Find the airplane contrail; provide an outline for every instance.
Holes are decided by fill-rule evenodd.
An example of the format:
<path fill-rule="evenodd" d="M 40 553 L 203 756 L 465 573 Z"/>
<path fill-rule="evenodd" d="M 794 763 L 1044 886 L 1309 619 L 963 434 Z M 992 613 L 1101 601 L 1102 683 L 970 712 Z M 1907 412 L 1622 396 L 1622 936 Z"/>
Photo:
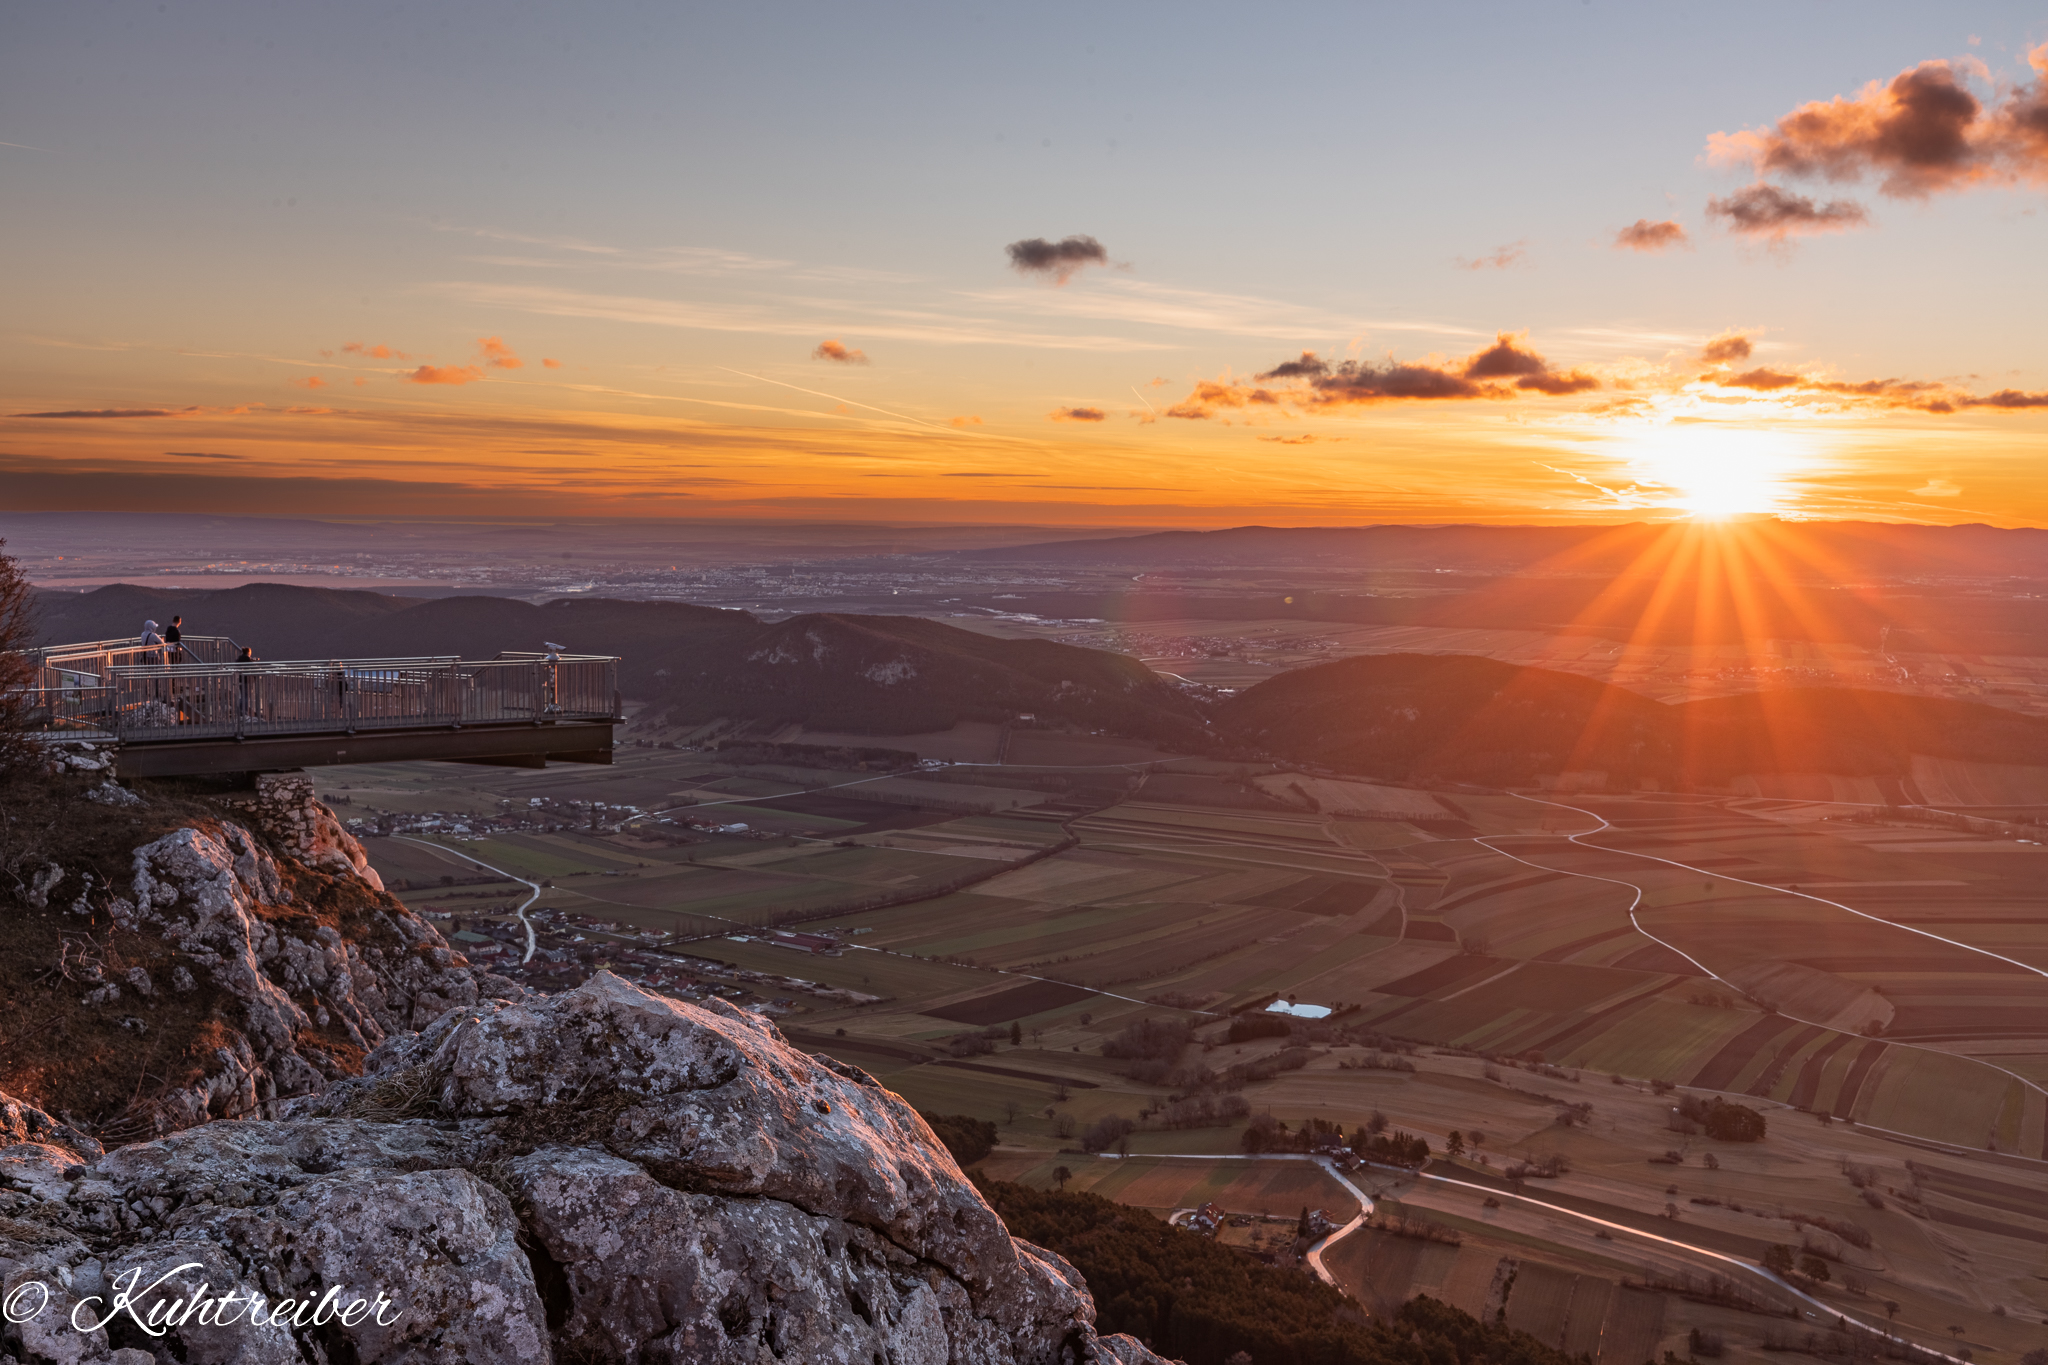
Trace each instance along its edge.
<path fill-rule="evenodd" d="M 852 406 L 878 412 L 898 420 L 906 420 L 950 435 L 980 435 L 955 428 L 942 426 L 920 419 L 818 391 L 723 366 L 716 368 L 762 382 L 766 382 Z"/>

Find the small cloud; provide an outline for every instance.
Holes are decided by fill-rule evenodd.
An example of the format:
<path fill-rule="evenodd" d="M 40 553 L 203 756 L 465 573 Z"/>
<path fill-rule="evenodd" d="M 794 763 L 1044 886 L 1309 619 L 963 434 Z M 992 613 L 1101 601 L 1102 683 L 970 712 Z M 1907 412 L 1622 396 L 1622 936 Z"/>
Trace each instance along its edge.
<path fill-rule="evenodd" d="M 365 386 L 368 381 L 364 378 L 359 376 L 352 381 L 354 386 L 359 387 Z"/>
<path fill-rule="evenodd" d="M 1730 232 L 1780 243 L 1789 237 L 1858 228 L 1868 225 L 1868 211 L 1852 200 L 1834 200 L 1821 205 L 1809 197 L 1792 193 L 1768 184 L 1759 183 L 1746 187 L 1727 197 L 1708 200 L 1707 214 L 1725 220 Z"/>
<path fill-rule="evenodd" d="M 995 472 L 949 472 L 941 475 L 941 477 L 956 478 L 1013 478 L 1018 476 Z"/>
<path fill-rule="evenodd" d="M 543 358 L 542 363 L 545 368 L 552 369 L 557 369 L 561 368 L 563 363 L 559 359 L 551 358 Z"/>
<path fill-rule="evenodd" d="M 1503 269 L 1525 262 L 1527 257 L 1526 244 L 1524 240 L 1504 245 L 1489 255 L 1477 258 L 1456 258 L 1455 263 L 1458 268 L 1466 270 Z"/>
<path fill-rule="evenodd" d="M 1089 235 L 1073 235 L 1056 242 L 1041 238 L 1026 239 L 1009 244 L 1005 249 L 1012 267 L 1021 274 L 1049 277 L 1055 285 L 1063 285 L 1088 265 L 1108 265 L 1107 251 L 1098 240 Z"/>
<path fill-rule="evenodd" d="M 1723 377 L 1703 376 L 1703 378 L 1730 388 L 1740 388 L 1764 392 L 1768 392 L 1804 386 L 1810 383 L 1804 376 L 1762 368 L 1758 368 L 1737 375 Z"/>
<path fill-rule="evenodd" d="M 1297 436 L 1260 436 L 1255 438 L 1259 441 L 1287 445 L 1305 445 L 1317 443 L 1319 438 L 1311 433 Z M 1347 438 L 1330 438 L 1337 440 L 1342 440 Z"/>
<path fill-rule="evenodd" d="M 963 428 L 979 426 L 983 425 L 983 419 L 977 415 L 963 415 L 950 418 L 950 425 L 956 428 Z"/>
<path fill-rule="evenodd" d="M 523 362 L 500 337 L 491 336 L 478 339 L 478 358 L 491 368 L 516 370 L 523 367 Z"/>
<path fill-rule="evenodd" d="M 1682 225 L 1674 220 L 1653 221 L 1640 218 L 1633 224 L 1618 230 L 1614 244 L 1616 248 L 1646 253 L 1660 251 L 1673 247 L 1685 247 L 1690 245 L 1689 237 Z"/>
<path fill-rule="evenodd" d="M 1516 383 L 1516 388 L 1553 396 L 1563 396 L 1600 389 L 1603 385 L 1598 378 L 1581 370 L 1574 370 L 1568 373 L 1549 372 L 1521 377 Z"/>
<path fill-rule="evenodd" d="M 1939 497 L 1946 498 L 1960 496 L 1963 490 L 1960 486 L 1944 479 L 1930 478 L 1924 486 L 1911 491 L 1911 496 Z"/>
<path fill-rule="evenodd" d="M 291 381 L 292 386 L 313 390 L 327 387 L 327 381 L 320 376 L 314 375 Z"/>
<path fill-rule="evenodd" d="M 1153 378 L 1146 383 L 1143 387 L 1150 388 L 1166 387 L 1171 381 L 1167 378 L 1162 376 Z"/>
<path fill-rule="evenodd" d="M 214 460 L 242 460 L 248 457 L 239 455 L 209 452 L 168 451 L 164 454 L 169 457 Z"/>
<path fill-rule="evenodd" d="M 870 363 L 868 358 L 863 351 L 847 347 L 841 342 L 835 339 L 828 339 L 817 346 L 812 353 L 812 358 L 850 365 L 866 365 Z"/>
<path fill-rule="evenodd" d="M 1711 338 L 1703 347 L 1700 354 L 1701 361 L 1711 364 L 1728 364 L 1749 358 L 1753 349 L 1752 343 L 1746 335 L 1740 332 L 1729 331 Z"/>
<path fill-rule="evenodd" d="M 435 384 L 461 386 L 484 378 L 481 368 L 474 366 L 457 366 L 439 367 L 423 364 L 406 376 L 407 381 L 418 384 Z"/>
<path fill-rule="evenodd" d="M 367 358 L 384 359 L 411 360 L 411 356 L 383 344 L 367 345 L 361 342 L 350 342 L 342 345 L 340 349 L 343 354 L 359 355 Z"/>
<path fill-rule="evenodd" d="M 1105 422 L 1107 414 L 1102 409 L 1091 407 L 1072 407 L 1055 410 L 1048 415 L 1049 420 L 1061 422 Z"/>

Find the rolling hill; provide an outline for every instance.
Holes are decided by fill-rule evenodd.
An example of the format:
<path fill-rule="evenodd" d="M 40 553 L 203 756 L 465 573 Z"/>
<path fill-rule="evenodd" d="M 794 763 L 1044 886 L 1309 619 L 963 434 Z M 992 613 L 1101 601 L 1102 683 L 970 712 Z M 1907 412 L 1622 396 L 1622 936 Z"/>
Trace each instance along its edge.
<path fill-rule="evenodd" d="M 1581 677 L 1469 656 L 1392 654 L 1355 657 L 1282 674 L 1225 701 L 1216 715 L 1215 726 L 1226 741 L 1300 762 L 1393 778 L 1442 778 L 1501 785 L 1528 783 L 1541 774 L 1572 770 L 1600 770 L 1628 777 L 1664 776 L 1675 768 L 1674 734 L 1668 708 L 1637 694 Z"/>
<path fill-rule="evenodd" d="M 1902 776 L 1911 772 L 1914 755 L 1971 762 L 2048 765 L 2048 721 L 1977 703 L 1840 688 L 1789 688 L 1667 706 L 1597 680 L 1469 656 L 1393 654 L 1357 657 L 1282 674 L 1224 702 L 1213 722 L 1224 741 L 1300 762 L 1395 778 L 1437 778 L 1506 785 L 1567 771 L 1600 771 L 1622 785 L 1646 778 L 1670 785 L 1722 786 L 1742 774 L 1827 773 L 1857 776 Z"/>

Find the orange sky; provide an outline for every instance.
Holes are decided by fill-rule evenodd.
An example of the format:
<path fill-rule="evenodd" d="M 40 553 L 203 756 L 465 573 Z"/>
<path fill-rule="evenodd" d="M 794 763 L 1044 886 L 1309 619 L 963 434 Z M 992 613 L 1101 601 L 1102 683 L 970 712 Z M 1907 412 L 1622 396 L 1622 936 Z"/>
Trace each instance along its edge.
<path fill-rule="evenodd" d="M 1367 80 L 1340 83 L 1333 54 L 1250 55 L 1202 25 L 1171 37 L 1088 11 L 1088 42 L 976 30 L 817 20 L 800 35 L 739 15 L 574 33 L 551 20 L 491 40 L 413 34 L 394 48 L 311 12 L 264 18 L 201 4 L 127 24 L 69 8 L 11 16 L 0 51 L 0 139 L 22 261 L 0 332 L 0 509 L 811 517 L 1082 524 L 1633 520 L 1731 514 L 2048 525 L 2048 358 L 2041 349 L 2038 210 L 2048 171 L 2048 38 L 1999 5 L 1897 10 L 1850 36 L 1818 10 L 1773 8 L 1774 52 L 1653 15 L 1539 21 L 1500 6 L 1498 51 L 1472 53 L 1448 17 L 1334 18 Z M 1403 114 L 1443 95 L 1429 57 L 1457 52 L 1469 104 L 1425 122 Z M 1349 138 L 1336 165 L 1306 129 L 1403 128 L 1401 137 Z M 1541 58 L 1573 73 L 1530 94 L 1516 74 Z M 1192 83 L 1176 74 L 1229 61 L 1229 76 Z"/>

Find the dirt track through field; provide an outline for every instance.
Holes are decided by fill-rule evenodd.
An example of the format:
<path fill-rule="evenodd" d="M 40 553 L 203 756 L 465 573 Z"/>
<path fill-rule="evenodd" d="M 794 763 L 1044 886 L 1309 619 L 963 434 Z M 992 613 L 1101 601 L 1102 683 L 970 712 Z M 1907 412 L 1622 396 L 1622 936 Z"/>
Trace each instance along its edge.
<path fill-rule="evenodd" d="M 1823 904 L 1888 927 L 1896 928 L 2015 965 L 2035 975 L 2048 976 L 2048 972 L 1986 950 L 1903 925 L 1806 893 L 1732 877 L 1659 856 L 1580 842 L 1587 837 L 1615 827 L 1597 812 L 1514 793 L 1520 799 L 1578 813 L 1599 822 L 1600 828 L 1583 834 L 1565 836 L 1567 842 L 1594 851 L 1644 859 L 1694 873 Z M 1643 928 L 1636 913 L 1646 893 L 1641 885 L 1618 878 L 1573 872 L 1566 875 L 1628 887 L 1635 895 L 1628 912 L 1630 921 L 1644 937 L 1685 959 L 1706 976 L 1739 991 L 1738 987 L 1683 950 Z M 2048 1090 L 2025 1076 L 1976 1056 L 1900 1042 L 1890 1045 L 1976 1063 L 2010 1078 L 2047 1099 Z M 1508 851 L 1480 836 L 1471 841 L 1540 871 L 1557 871 Z M 1790 1023 L 1818 1026 L 1809 1021 L 1780 1013 Z"/>

